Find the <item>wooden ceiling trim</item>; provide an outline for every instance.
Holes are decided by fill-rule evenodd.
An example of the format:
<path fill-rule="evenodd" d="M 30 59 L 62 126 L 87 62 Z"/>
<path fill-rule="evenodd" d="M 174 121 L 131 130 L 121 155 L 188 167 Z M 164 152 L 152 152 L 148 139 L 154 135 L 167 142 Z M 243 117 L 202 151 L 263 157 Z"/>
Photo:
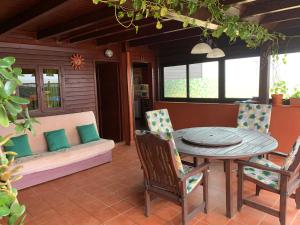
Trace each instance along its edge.
<path fill-rule="evenodd" d="M 241 17 L 243 18 L 261 15 L 264 14 L 282 11 L 300 7 L 300 0 L 266 0 L 262 1 L 257 1 L 242 5 L 244 6 L 242 10 Z"/>
<path fill-rule="evenodd" d="M 59 6 L 68 1 L 69 0 L 53 0 L 49 1 L 42 1 L 38 4 L 21 13 L 20 13 L 16 16 L 0 23 L 0 34 L 3 34 L 11 30 L 15 29 L 39 16 L 40 16 Z"/>
<path fill-rule="evenodd" d="M 93 40 L 98 38 L 120 33 L 120 36 L 122 32 L 131 31 L 135 30 L 134 28 L 130 28 L 126 29 L 119 24 L 118 23 L 105 29 L 101 29 L 96 31 L 84 34 L 70 39 L 70 43 L 77 43 L 84 42 L 89 40 Z M 148 19 L 143 19 L 136 22 L 135 24 L 139 26 L 139 27 L 143 27 L 151 25 L 157 22 L 155 20 L 151 18 L 146 18 Z M 127 22 L 130 22 L 128 19 Z"/>
<path fill-rule="evenodd" d="M 221 0 L 220 2 L 224 5 L 235 5 L 247 3 L 255 1 L 256 0 Z"/>
<path fill-rule="evenodd" d="M 199 38 L 202 32 L 203 31 L 199 28 L 192 28 L 188 29 L 176 31 L 169 33 L 164 34 L 159 34 L 155 36 L 151 37 L 148 37 L 140 39 L 129 41 L 129 45 L 130 47 L 134 47 L 144 45 L 153 45 L 155 44 L 169 42 L 177 40 L 181 40 L 193 37 L 198 37 L 199 40 Z"/>
<path fill-rule="evenodd" d="M 111 43 L 120 42 L 131 40 L 138 39 L 151 36 L 156 35 L 159 33 L 164 33 L 173 32 L 177 30 L 183 30 L 182 23 L 181 23 L 177 21 L 170 20 L 172 21 L 167 21 L 163 22 L 163 29 L 159 30 L 156 29 L 155 25 L 149 26 L 144 27 L 140 28 L 138 34 L 136 34 L 134 30 L 128 30 L 124 32 L 113 35 L 108 36 L 97 39 L 97 45 L 103 45 Z"/>
<path fill-rule="evenodd" d="M 270 14 L 267 15 L 262 18 L 260 22 L 262 24 L 266 24 L 278 22 L 285 21 L 289 20 L 298 19 L 300 18 L 300 8 L 296 8 L 296 9 L 287 10 L 285 11 L 277 12 Z"/>
<path fill-rule="evenodd" d="M 296 28 L 300 28 L 300 19 L 296 19 L 294 20 L 282 21 L 282 22 L 270 24 L 270 26 L 268 26 L 268 29 L 275 31 L 281 32 L 282 31 L 289 29 Z"/>
<path fill-rule="evenodd" d="M 37 32 L 37 39 L 43 39 L 65 34 L 71 32 L 82 29 L 83 28 L 94 25 L 103 21 L 105 21 L 112 20 L 114 17 L 114 13 L 110 8 L 106 8 L 101 10 L 101 12 L 98 11 L 91 14 L 84 15 L 79 17 L 75 19 L 70 20 L 70 21 L 63 24 L 59 24 L 57 25 Z"/>

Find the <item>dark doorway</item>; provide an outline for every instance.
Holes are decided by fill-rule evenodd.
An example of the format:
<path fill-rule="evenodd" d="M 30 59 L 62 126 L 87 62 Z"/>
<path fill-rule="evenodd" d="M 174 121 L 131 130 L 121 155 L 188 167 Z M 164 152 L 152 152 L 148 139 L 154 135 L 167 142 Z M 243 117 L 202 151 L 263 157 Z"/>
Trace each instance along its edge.
<path fill-rule="evenodd" d="M 119 68 L 119 64 L 114 62 L 107 62 L 103 63 L 97 63 L 96 66 L 97 90 L 98 101 L 99 123 L 99 129 L 101 137 L 114 140 L 116 142 L 122 141 L 122 134 L 121 111 L 121 106 L 120 83 Z"/>
<path fill-rule="evenodd" d="M 145 116 L 145 112 L 153 109 L 152 85 L 153 84 L 152 79 L 152 69 L 151 64 L 147 63 L 133 63 L 133 71 L 134 97 L 133 106 L 135 122 L 135 129 L 137 129 L 142 130 L 147 129 L 147 125 Z"/>

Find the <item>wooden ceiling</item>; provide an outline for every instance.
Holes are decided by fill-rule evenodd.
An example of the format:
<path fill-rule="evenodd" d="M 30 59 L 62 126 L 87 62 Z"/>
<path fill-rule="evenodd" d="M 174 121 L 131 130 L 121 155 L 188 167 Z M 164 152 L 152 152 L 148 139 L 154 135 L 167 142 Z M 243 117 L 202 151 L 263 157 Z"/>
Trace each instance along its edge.
<path fill-rule="evenodd" d="M 163 21 L 164 28 L 159 31 L 155 29 L 155 20 L 151 19 L 144 19 L 136 23 L 139 25 L 139 31 L 136 35 L 134 28 L 126 29 L 116 22 L 113 10 L 103 5 L 94 5 L 91 0 L 53 0 L 49 1 L 39 0 L 1 0 L 0 17 L 0 37 L 8 36 L 20 32 L 33 34 L 32 38 L 41 41 L 52 41 L 74 45 L 90 41 L 98 45 L 103 45 L 107 44 L 127 41 L 131 47 L 146 45 L 159 48 L 160 44 L 164 46 L 168 42 L 189 42 L 189 40 L 198 40 L 202 30 L 198 28 L 183 28 L 180 22 L 172 20 L 167 20 Z M 239 14 L 242 20 L 253 21 L 258 23 L 273 31 L 277 31 L 288 34 L 300 34 L 300 0 L 219 0 L 225 5 L 230 5 L 229 13 Z M 203 10 L 195 16 L 199 19 L 207 19 L 210 15 Z M 124 19 L 123 22 L 128 23 L 128 19 Z"/>

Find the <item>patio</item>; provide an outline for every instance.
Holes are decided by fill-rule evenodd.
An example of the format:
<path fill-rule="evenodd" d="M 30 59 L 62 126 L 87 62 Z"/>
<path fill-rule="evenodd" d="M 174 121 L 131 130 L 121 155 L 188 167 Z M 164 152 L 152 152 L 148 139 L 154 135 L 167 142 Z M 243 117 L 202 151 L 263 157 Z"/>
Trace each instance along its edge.
<path fill-rule="evenodd" d="M 299 70 L 300 48 L 300 0 L 126 0 L 22 0 L 1 0 L 0 19 L 0 224 L 7 225 L 185 225 L 300 225 L 300 81 Z"/>
<path fill-rule="evenodd" d="M 148 218 L 144 216 L 144 198 L 142 182 L 143 178 L 135 148 L 130 146 L 118 145 L 113 152 L 113 162 L 85 171 L 24 190 L 20 192 L 20 200 L 26 202 L 28 211 L 27 220 L 27 225 L 98 225 L 102 224 L 113 225 L 177 225 L 181 224 L 181 212 L 180 207 L 170 202 L 158 198 L 153 202 L 152 215 Z M 209 176 L 209 214 L 200 213 L 188 224 L 207 225 L 274 225 L 279 224 L 277 218 L 245 206 L 241 212 L 236 214 L 232 219 L 225 218 L 225 180 L 223 166 L 220 161 L 214 161 L 211 166 L 211 172 Z M 288 203 L 288 214 L 287 224 L 292 225 L 297 225 L 300 221 L 300 211 L 296 210 L 294 201 L 290 199 Z M 277 195 L 262 191 L 261 196 L 257 200 L 269 206 L 276 207 L 279 200 Z M 191 205 L 199 203 L 202 199 L 202 189 L 198 188 L 188 200 Z M 254 196 L 255 190 L 255 185 L 247 184 L 245 189 L 246 195 Z"/>

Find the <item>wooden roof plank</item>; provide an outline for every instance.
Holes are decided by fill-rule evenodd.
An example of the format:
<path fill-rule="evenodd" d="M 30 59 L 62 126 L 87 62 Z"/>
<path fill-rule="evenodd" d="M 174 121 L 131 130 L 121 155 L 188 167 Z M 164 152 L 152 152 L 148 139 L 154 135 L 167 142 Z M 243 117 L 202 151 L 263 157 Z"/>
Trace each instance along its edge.
<path fill-rule="evenodd" d="M 261 24 L 265 24 L 278 22 L 285 21 L 289 20 L 298 19 L 300 18 L 300 8 L 296 8 L 296 9 L 287 10 L 285 11 L 277 12 L 270 14 L 267 15 L 263 17 L 260 21 Z"/>
<path fill-rule="evenodd" d="M 9 31 L 19 27 L 24 24 L 36 18 L 37 17 L 42 15 L 50 10 L 51 10 L 59 6 L 68 1 L 69 0 L 52 0 L 50 1 L 42 1 L 38 4 L 23 12 L 14 17 L 0 23 L 0 34 L 3 34 Z"/>
<path fill-rule="evenodd" d="M 98 11 L 94 13 L 81 16 L 75 19 L 76 20 L 72 19 L 68 22 L 63 24 L 59 24 L 55 26 L 38 31 L 37 35 L 37 39 L 43 39 L 52 37 L 64 34 L 84 28 L 90 26 L 94 25 L 103 21 L 110 20 L 114 18 L 114 14 L 112 10 L 109 8 L 106 9 L 102 9 L 101 12 Z"/>
<path fill-rule="evenodd" d="M 182 30 L 171 32 L 173 33 L 169 33 L 163 34 L 165 33 L 160 34 L 160 33 L 156 35 L 157 36 L 143 38 L 135 40 L 129 41 L 129 45 L 130 47 L 134 47 L 143 45 L 147 45 L 151 44 L 152 45 L 160 43 L 168 42 L 178 40 L 186 39 L 192 37 L 197 37 L 199 38 L 202 32 L 203 31 L 199 28 L 191 28 L 189 29 Z"/>
<path fill-rule="evenodd" d="M 111 43 L 121 42 L 131 40 L 137 39 L 158 34 L 159 33 L 164 33 L 173 32 L 177 30 L 181 30 L 183 29 L 182 24 L 177 21 L 174 21 L 170 20 L 172 21 L 167 21 L 163 22 L 164 27 L 160 30 L 157 30 L 154 24 L 151 26 L 142 27 L 139 31 L 137 35 L 134 30 L 128 30 L 124 32 L 117 35 L 112 35 L 104 37 L 97 39 L 97 45 L 103 45 Z"/>
<path fill-rule="evenodd" d="M 245 5 L 244 9 L 242 10 L 241 17 L 243 18 L 260 15 L 268 13 L 270 13 L 282 11 L 300 7 L 300 0 L 265 0 L 257 2 L 257 1 L 246 4 Z"/>

